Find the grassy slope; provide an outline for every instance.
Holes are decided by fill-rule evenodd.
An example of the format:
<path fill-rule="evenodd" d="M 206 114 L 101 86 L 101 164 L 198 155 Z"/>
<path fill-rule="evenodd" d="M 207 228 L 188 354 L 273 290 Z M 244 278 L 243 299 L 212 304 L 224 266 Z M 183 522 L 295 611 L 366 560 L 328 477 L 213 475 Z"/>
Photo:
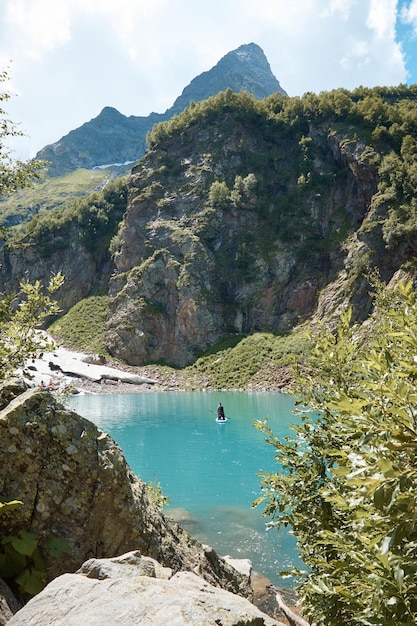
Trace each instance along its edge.
<path fill-rule="evenodd" d="M 109 181 L 122 174 L 122 169 L 110 167 L 105 169 L 94 169 L 90 170 L 80 169 L 60 177 L 49 178 L 17 193 L 0 202 L 0 222 L 8 226 L 24 223 L 41 211 L 48 211 L 56 207 L 60 207 L 77 198 L 85 197 L 102 188 Z"/>
<path fill-rule="evenodd" d="M 191 365 L 181 370 L 181 379 L 187 381 L 189 386 L 196 388 L 201 387 L 222 389 L 267 388 L 283 386 L 283 373 L 288 367 L 302 359 L 309 349 L 308 341 L 301 332 L 298 331 L 283 337 L 269 333 L 259 333 L 249 336 L 235 336 L 225 337 Z M 110 358 L 103 346 L 103 342 L 108 300 L 106 295 L 97 295 L 85 299 L 76 304 L 70 311 L 52 324 L 49 330 L 56 339 L 71 348 L 86 352 L 103 354 Z M 163 367 L 164 372 L 175 372 L 174 368 Z"/>
<path fill-rule="evenodd" d="M 106 354 L 103 346 L 104 330 L 104 326 L 108 308 L 108 297 L 105 295 L 95 295 L 87 298 L 79 302 L 65 315 L 56 321 L 49 327 L 49 331 L 53 336 L 66 345 L 76 350 L 85 351 L 93 353 Z"/>

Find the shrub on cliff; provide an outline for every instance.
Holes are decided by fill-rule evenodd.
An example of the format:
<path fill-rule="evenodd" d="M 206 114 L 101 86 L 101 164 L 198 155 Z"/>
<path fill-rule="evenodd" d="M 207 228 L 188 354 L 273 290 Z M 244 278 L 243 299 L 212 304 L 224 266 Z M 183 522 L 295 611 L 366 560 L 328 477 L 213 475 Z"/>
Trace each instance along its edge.
<path fill-rule="evenodd" d="M 26 281 L 21 282 L 19 293 L 10 295 L 0 294 L 0 382 L 15 375 L 17 369 L 24 367 L 27 360 L 36 356 L 46 348 L 48 343 L 43 336 L 36 332 L 36 328 L 49 316 L 57 313 L 58 309 L 56 302 L 51 299 L 51 295 L 60 287 L 64 278 L 59 274 L 52 277 L 45 293 L 43 287 L 38 280 L 33 285 Z M 8 194 L 31 183 L 37 176 L 41 163 L 36 161 L 23 162 L 14 160 L 5 146 L 5 141 L 9 136 L 23 135 L 9 119 L 6 112 L 0 106 L 0 195 Z M 9 77 L 7 71 L 0 71 L 0 84 L 7 81 Z M 6 92 L 1 92 L 0 97 L 0 104 L 8 100 L 11 96 Z M 1 233 L 2 238 L 7 239 L 9 234 L 3 227 Z"/>
<path fill-rule="evenodd" d="M 27 241 L 36 245 L 40 255 L 46 258 L 59 248 L 67 248 L 72 239 L 78 240 L 83 247 L 94 257 L 108 252 L 112 238 L 116 235 L 119 223 L 126 209 L 127 203 L 127 183 L 124 177 L 110 183 L 102 191 L 93 193 L 87 198 L 78 199 L 62 208 L 42 212 L 32 218 L 27 227 Z"/>
<path fill-rule="evenodd" d="M 342 624 L 415 625 L 417 621 L 417 525 L 415 513 L 417 509 L 417 391 L 417 296 L 411 284 L 399 284 L 392 293 L 378 288 L 371 331 L 361 338 L 356 329 L 349 328 L 349 315 L 343 316 L 337 335 L 321 330 L 311 361 L 312 377 L 304 375 L 298 382 L 297 395 L 303 418 L 293 438 L 283 441 L 275 437 L 266 422 L 255 425 L 266 434 L 266 441 L 276 449 L 276 458 L 282 468 L 276 473 L 262 473 L 262 495 L 258 502 L 264 502 L 266 515 L 272 516 L 272 524 L 292 525 L 300 553 L 309 570 L 302 580 L 300 587 L 303 610 L 315 623 L 333 626 Z"/>

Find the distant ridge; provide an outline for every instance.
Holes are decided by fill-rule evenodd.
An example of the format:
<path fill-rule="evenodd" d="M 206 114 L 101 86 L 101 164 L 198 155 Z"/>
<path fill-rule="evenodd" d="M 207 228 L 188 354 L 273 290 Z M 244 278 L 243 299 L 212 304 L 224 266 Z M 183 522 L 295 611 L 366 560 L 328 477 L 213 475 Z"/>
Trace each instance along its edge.
<path fill-rule="evenodd" d="M 152 112 L 147 116 L 125 116 L 112 107 L 105 107 L 98 116 L 69 133 L 56 142 L 45 147 L 37 153 L 36 158 L 50 162 L 48 176 L 60 176 L 81 168 L 89 169 L 110 164 L 137 162 L 146 152 L 146 136 L 155 123 L 164 121 L 188 107 L 191 101 L 198 102 L 229 88 L 234 92 L 245 91 L 260 99 L 276 92 L 286 95 L 271 70 L 267 59 L 262 49 L 255 43 L 246 44 L 227 54 L 211 69 L 195 77 L 175 101 L 172 107 L 162 114 Z"/>

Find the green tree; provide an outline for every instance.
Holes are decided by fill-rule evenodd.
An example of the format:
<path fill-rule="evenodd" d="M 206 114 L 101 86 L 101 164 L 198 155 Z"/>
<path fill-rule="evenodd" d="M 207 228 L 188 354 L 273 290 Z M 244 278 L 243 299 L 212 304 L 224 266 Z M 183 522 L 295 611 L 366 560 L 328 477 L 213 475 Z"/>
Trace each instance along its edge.
<path fill-rule="evenodd" d="M 276 473 L 262 473 L 262 495 L 256 503 L 264 502 L 264 514 L 272 517 L 272 524 L 291 526 L 296 537 L 300 554 L 308 569 L 298 582 L 302 604 L 306 615 L 320 625 L 415 625 L 417 621 L 417 369 L 417 294 L 410 283 L 400 283 L 390 292 L 378 285 L 372 324 L 363 329 L 351 328 L 349 314 L 343 315 L 337 334 L 321 329 L 311 361 L 311 375 L 304 373 L 297 381 L 296 396 L 302 417 L 301 425 L 295 428 L 295 437 L 282 441 L 274 436 L 265 421 L 254 424 L 266 434 L 266 441 L 276 449 L 276 457 L 281 469 Z"/>
<path fill-rule="evenodd" d="M 9 92 L 2 90 L 0 93 L 0 196 L 8 195 L 14 192 L 18 189 L 26 186 L 40 177 L 41 171 L 45 164 L 44 162 L 33 160 L 24 162 L 12 159 L 12 151 L 6 148 L 7 139 L 11 137 L 22 136 L 23 134 L 13 122 L 9 118 L 6 111 L 3 108 L 3 103 L 7 102 L 11 96 Z M 9 75 L 6 69 L 0 72 L 0 86 L 9 80 Z"/>
<path fill-rule="evenodd" d="M 214 181 L 211 185 L 209 192 L 209 198 L 208 198 L 210 206 L 221 209 L 226 207 L 230 201 L 231 197 L 231 193 L 225 181 Z"/>
<path fill-rule="evenodd" d="M 40 355 L 43 351 L 52 347 L 50 340 L 42 333 L 38 329 L 45 319 L 55 314 L 59 311 L 58 305 L 51 297 L 56 290 L 63 284 L 63 276 L 59 274 L 52 277 L 45 293 L 40 281 L 36 281 L 32 284 L 28 282 L 21 282 L 21 290 L 18 294 L 8 295 L 0 295 L 0 381 L 11 378 L 19 368 L 24 370 L 27 362 Z"/>
<path fill-rule="evenodd" d="M 58 312 L 58 306 L 51 298 L 52 294 L 60 287 L 64 278 L 59 274 L 51 278 L 45 293 L 40 281 L 33 283 L 21 282 L 21 289 L 19 293 L 10 295 L 0 294 L 0 381 L 7 379 L 14 375 L 19 368 L 23 369 L 28 360 L 37 356 L 45 349 L 50 347 L 50 342 L 37 329 L 46 318 Z M 10 152 L 5 147 L 5 140 L 11 136 L 23 135 L 9 119 L 5 111 L 0 106 L 0 195 L 5 195 L 29 184 L 37 176 L 41 162 L 33 161 L 25 163 L 13 160 Z M 10 94 L 3 91 L 0 95 L 0 104 L 10 99 Z M 8 80 L 8 72 L 3 70 L 0 74 L 0 84 Z M 7 233 L 4 228 L 0 228 L 1 238 L 7 238 Z"/>

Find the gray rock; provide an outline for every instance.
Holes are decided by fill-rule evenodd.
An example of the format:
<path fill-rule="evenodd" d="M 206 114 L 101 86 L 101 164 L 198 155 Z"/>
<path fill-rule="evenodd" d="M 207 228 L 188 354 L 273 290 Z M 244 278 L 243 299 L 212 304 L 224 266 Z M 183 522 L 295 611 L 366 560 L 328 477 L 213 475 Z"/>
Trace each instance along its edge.
<path fill-rule="evenodd" d="M 67 626 L 111 626 L 115 625 L 132 626 L 148 625 L 157 626 L 283 626 L 283 624 L 264 614 L 246 599 L 211 585 L 195 574 L 188 572 L 178 572 L 168 579 L 166 568 L 161 568 L 158 563 L 151 564 L 147 558 L 144 570 L 150 568 L 154 573 L 163 572 L 163 578 L 144 575 L 139 552 L 123 555 L 122 559 L 97 561 L 84 565 L 78 573 L 60 576 L 48 585 L 39 595 L 34 598 L 10 620 L 9 626 L 44 626 L 48 624 Z"/>
<path fill-rule="evenodd" d="M 150 557 L 142 556 L 139 551 L 132 551 L 121 556 L 107 559 L 90 559 L 86 561 L 76 573 L 83 574 L 89 578 L 94 578 L 100 580 L 107 578 L 115 578 L 119 577 L 128 578 L 136 578 L 139 576 L 144 576 L 168 580 L 172 577 L 173 573 L 171 568 L 163 567 L 156 561 Z"/>

